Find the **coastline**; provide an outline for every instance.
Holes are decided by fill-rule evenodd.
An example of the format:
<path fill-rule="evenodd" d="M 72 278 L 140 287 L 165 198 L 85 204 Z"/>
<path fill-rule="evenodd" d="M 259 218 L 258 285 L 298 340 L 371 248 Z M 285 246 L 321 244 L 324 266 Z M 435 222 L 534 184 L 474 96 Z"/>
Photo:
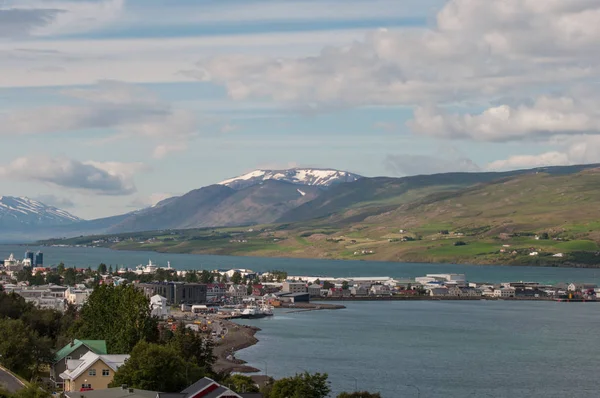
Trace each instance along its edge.
<path fill-rule="evenodd" d="M 434 261 L 424 261 L 420 259 L 403 258 L 401 259 L 378 258 L 377 256 L 361 257 L 329 256 L 325 257 L 319 256 L 302 255 L 290 256 L 288 252 L 244 252 L 242 255 L 236 252 L 226 253 L 213 252 L 213 250 L 203 251 L 194 250 L 190 251 L 171 251 L 167 249 L 157 248 L 153 249 L 132 247 L 122 248 L 111 246 L 87 246 L 65 245 L 65 247 L 75 248 L 76 247 L 109 249 L 114 251 L 147 252 L 167 254 L 207 255 L 214 256 L 249 257 L 255 258 L 258 257 L 271 258 L 294 259 L 305 259 L 360 262 L 361 261 L 404 263 L 427 264 L 448 264 L 478 266 L 529 267 L 536 268 L 540 267 L 555 268 L 590 269 L 600 269 L 600 263 L 594 264 L 576 263 L 567 261 L 563 262 L 555 262 L 539 263 L 535 264 L 518 262 L 495 262 L 488 259 L 467 259 L 453 258 L 450 262 L 443 257 Z M 53 247 L 56 245 L 47 245 L 33 242 L 41 247 Z M 27 246 L 31 244 L 20 243 L 16 243 L 17 246 Z"/>
<path fill-rule="evenodd" d="M 246 361 L 235 358 L 235 353 L 258 343 L 259 339 L 255 336 L 261 329 L 257 327 L 239 324 L 229 320 L 221 320 L 227 327 L 229 331 L 223 340 L 214 348 L 213 352 L 217 359 L 213 367 L 215 371 L 233 373 L 231 372 L 246 373 L 258 373 L 262 370 L 246 365 Z M 316 304 L 310 303 L 299 303 L 294 306 L 285 306 L 281 308 L 292 309 L 288 311 L 284 313 L 292 313 L 314 311 L 327 310 L 346 309 L 344 305 L 320 303 Z"/>

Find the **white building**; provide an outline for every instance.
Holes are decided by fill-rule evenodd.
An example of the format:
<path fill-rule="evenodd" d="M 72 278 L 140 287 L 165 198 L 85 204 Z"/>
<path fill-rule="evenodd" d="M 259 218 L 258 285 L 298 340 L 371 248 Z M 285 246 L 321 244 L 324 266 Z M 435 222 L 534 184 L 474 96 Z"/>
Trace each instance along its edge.
<path fill-rule="evenodd" d="M 170 312 L 170 309 L 167 303 L 167 299 L 164 297 L 159 295 L 155 295 L 150 298 L 151 315 L 161 318 L 165 318 L 169 316 Z"/>
<path fill-rule="evenodd" d="M 307 292 L 306 283 L 304 282 L 289 282 L 287 281 L 283 283 L 282 292 L 287 293 L 305 293 Z"/>
<path fill-rule="evenodd" d="M 66 300 L 69 304 L 77 306 L 81 306 L 85 303 L 92 292 L 92 289 L 80 288 L 75 288 L 69 287 L 64 291 L 64 296 Z"/>
<path fill-rule="evenodd" d="M 515 295 L 515 289 L 510 287 L 506 287 L 502 288 L 496 289 L 494 291 L 494 297 L 505 298 L 510 297 L 514 297 Z"/>
<path fill-rule="evenodd" d="M 247 286 L 243 285 L 231 285 L 228 291 L 228 295 L 231 297 L 246 297 L 248 294 L 247 290 Z"/>
<path fill-rule="evenodd" d="M 431 288 L 427 289 L 427 294 L 430 296 L 447 296 L 448 294 L 448 288 L 444 287 L 433 287 L 435 288 Z"/>

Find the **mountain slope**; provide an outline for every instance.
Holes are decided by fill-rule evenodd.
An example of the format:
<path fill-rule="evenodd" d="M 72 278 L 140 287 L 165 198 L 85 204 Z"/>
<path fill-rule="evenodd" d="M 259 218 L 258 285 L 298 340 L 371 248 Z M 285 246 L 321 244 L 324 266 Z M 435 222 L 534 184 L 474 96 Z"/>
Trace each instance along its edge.
<path fill-rule="evenodd" d="M 64 210 L 51 206 L 46 205 L 38 201 L 23 197 L 0 196 L 0 228 L 13 229 L 20 230 L 35 227 L 57 226 L 71 224 L 78 222 L 82 220 Z"/>
<path fill-rule="evenodd" d="M 245 188 L 267 180 L 276 180 L 301 185 L 328 187 L 337 184 L 347 182 L 353 182 L 363 177 L 349 172 L 331 169 L 297 168 L 292 169 L 280 170 L 256 170 L 247 174 L 222 181 L 218 184 L 227 186 L 237 190 Z"/>
<path fill-rule="evenodd" d="M 310 221 L 314 219 L 333 215 L 336 220 L 343 216 L 345 212 L 354 209 L 369 209 L 368 214 L 384 212 L 403 204 L 412 202 L 438 192 L 455 191 L 476 185 L 514 176 L 541 173 L 546 173 L 552 175 L 566 175 L 597 167 L 599 165 L 579 165 L 575 166 L 561 166 L 503 172 L 451 173 L 412 176 L 399 178 L 380 177 L 376 178 L 363 178 L 351 184 L 342 184 L 331 187 L 316 199 L 289 211 L 277 221 L 284 223 Z M 333 222 L 326 218 L 323 222 Z M 348 212 L 354 215 L 356 212 Z"/>

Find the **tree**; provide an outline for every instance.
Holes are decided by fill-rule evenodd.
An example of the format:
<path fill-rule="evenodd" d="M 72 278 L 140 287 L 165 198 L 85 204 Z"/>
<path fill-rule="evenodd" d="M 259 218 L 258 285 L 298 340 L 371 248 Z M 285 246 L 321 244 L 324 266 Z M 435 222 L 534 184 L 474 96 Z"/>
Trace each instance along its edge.
<path fill-rule="evenodd" d="M 362 391 L 360 392 L 352 392 L 354 393 L 343 392 L 338 395 L 337 398 L 381 398 L 381 397 L 380 393 L 371 393 L 366 391 Z"/>
<path fill-rule="evenodd" d="M 195 365 L 185 361 L 175 347 L 170 345 L 163 346 L 142 341 L 133 348 L 130 358 L 116 371 L 111 387 L 126 385 L 133 388 L 165 392 L 179 392 L 205 374 Z"/>
<path fill-rule="evenodd" d="M 347 290 L 349 289 L 349 285 L 348 281 L 343 281 L 342 284 L 342 288 L 343 290 Z"/>
<path fill-rule="evenodd" d="M 336 286 L 332 283 L 328 281 L 324 281 L 323 286 L 324 289 L 330 289 L 335 287 Z"/>
<path fill-rule="evenodd" d="M 313 283 L 313 284 L 320 285 L 321 283 L 320 279 L 316 279 Z"/>
<path fill-rule="evenodd" d="M 106 264 L 102 263 L 98 266 L 97 272 L 101 274 L 106 274 L 107 272 L 107 268 Z"/>
<path fill-rule="evenodd" d="M 213 343 L 212 339 L 206 337 L 190 329 L 186 328 L 184 324 L 180 323 L 177 328 L 170 343 L 178 350 L 183 358 L 188 361 L 207 371 L 209 371 L 217 358 L 213 354 Z"/>
<path fill-rule="evenodd" d="M 231 278 L 231 282 L 236 285 L 241 283 L 242 279 L 242 276 L 240 272 L 239 271 L 235 271 Z"/>
<path fill-rule="evenodd" d="M 302 374 L 298 374 L 293 377 L 284 378 L 276 381 L 273 385 L 268 398 L 324 398 L 328 396 L 331 390 L 329 386 L 328 375 L 319 373 L 310 374 L 306 372 Z"/>
<path fill-rule="evenodd" d="M 229 376 L 224 380 L 220 384 L 227 386 L 234 391 L 238 393 L 250 393 L 259 392 L 259 388 L 251 377 L 239 374 Z"/>
<path fill-rule="evenodd" d="M 7 395 L 8 398 L 51 398 L 52 396 L 51 394 L 44 390 L 37 384 L 30 384 L 11 395 Z M 1 393 L 0 397 L 2 397 Z"/>
<path fill-rule="evenodd" d="M 50 339 L 40 336 L 25 324 L 22 320 L 16 319 L 0 319 L 0 351 L 2 355 L 0 358 L 0 363 L 25 378 L 31 378 L 37 375 L 42 364 L 46 364 L 51 363 L 53 355 L 52 355 Z"/>
<path fill-rule="evenodd" d="M 65 266 L 63 262 L 62 262 L 58 264 L 57 269 L 58 274 L 62 276 L 64 274 L 65 270 Z"/>
<path fill-rule="evenodd" d="M 45 282 L 48 284 L 53 284 L 57 285 L 61 284 L 61 278 L 59 274 L 58 273 L 50 272 L 48 273 L 47 273 Z"/>
<path fill-rule="evenodd" d="M 187 271 L 185 275 L 185 281 L 189 283 L 197 283 L 198 281 L 198 276 L 196 272 L 194 271 Z"/>
<path fill-rule="evenodd" d="M 18 282 L 23 282 L 28 281 L 31 279 L 32 275 L 32 268 L 30 267 L 24 267 L 24 268 L 16 273 L 16 278 Z"/>
<path fill-rule="evenodd" d="M 113 270 L 112 265 L 110 265 L 108 271 L 108 273 L 112 275 L 113 274 Z"/>
<path fill-rule="evenodd" d="M 89 339 L 106 340 L 108 352 L 118 354 L 128 354 L 137 343 L 143 340 L 153 342 L 158 340 L 158 320 L 151 316 L 149 300 L 142 291 L 131 285 L 122 285 L 116 287 L 112 285 L 100 285 L 92 293 L 80 311 L 80 316 L 75 325 L 74 335 L 81 339 Z"/>
<path fill-rule="evenodd" d="M 40 271 L 39 271 L 29 279 L 30 285 L 37 286 L 43 285 L 45 282 L 45 278 L 42 272 Z"/>
<path fill-rule="evenodd" d="M 75 268 L 67 268 L 64 273 L 63 277 L 63 281 L 65 285 L 70 286 L 72 286 L 76 284 L 76 272 Z"/>
<path fill-rule="evenodd" d="M 204 284 L 214 283 L 214 276 L 210 272 L 206 270 L 202 270 L 201 274 L 200 275 L 200 282 Z"/>

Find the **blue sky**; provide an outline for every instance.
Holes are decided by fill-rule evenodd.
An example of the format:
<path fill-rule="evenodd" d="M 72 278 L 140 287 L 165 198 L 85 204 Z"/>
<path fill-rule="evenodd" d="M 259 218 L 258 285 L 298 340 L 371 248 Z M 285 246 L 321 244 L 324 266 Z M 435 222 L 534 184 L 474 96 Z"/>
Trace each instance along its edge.
<path fill-rule="evenodd" d="M 0 149 L 0 195 L 30 196 L 63 207 L 82 218 L 93 218 L 126 212 L 258 168 L 318 167 L 342 169 L 368 176 L 395 176 L 452 171 L 500 170 L 551 165 L 600 162 L 598 72 L 600 1 L 514 0 L 493 3 L 464 0 L 6 0 L 0 5 Z"/>

